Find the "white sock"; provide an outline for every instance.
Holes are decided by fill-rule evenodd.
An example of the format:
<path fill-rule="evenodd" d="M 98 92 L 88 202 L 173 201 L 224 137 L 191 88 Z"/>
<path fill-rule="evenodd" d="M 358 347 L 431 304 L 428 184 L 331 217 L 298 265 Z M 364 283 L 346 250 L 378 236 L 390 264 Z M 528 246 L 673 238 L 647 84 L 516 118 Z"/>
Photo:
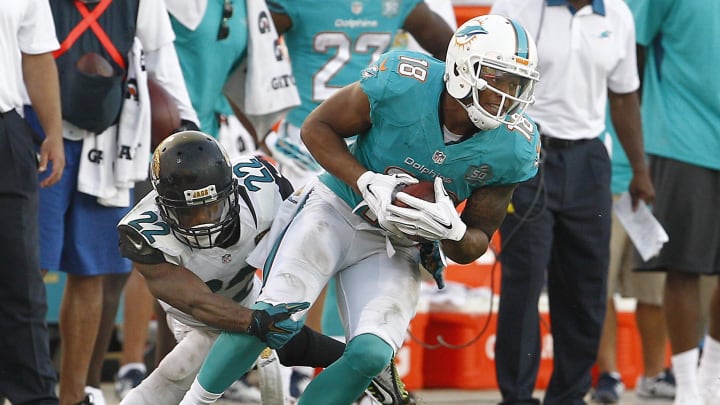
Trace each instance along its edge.
<path fill-rule="evenodd" d="M 698 370 L 698 384 L 701 391 L 717 386 L 720 375 L 720 342 L 708 335 L 707 334 L 703 346 L 703 352 Z"/>
<path fill-rule="evenodd" d="M 185 395 L 183 399 L 178 405 L 187 405 L 210 404 L 214 403 L 224 394 L 222 393 L 217 394 L 209 392 L 202 387 L 198 381 L 197 376 L 192 384 L 190 388 Z"/>
<path fill-rule="evenodd" d="M 672 356 L 671 361 L 676 381 L 676 403 L 689 398 L 695 398 L 699 396 L 699 392 L 697 378 L 697 367 L 699 355 L 699 349 L 695 348 Z"/>

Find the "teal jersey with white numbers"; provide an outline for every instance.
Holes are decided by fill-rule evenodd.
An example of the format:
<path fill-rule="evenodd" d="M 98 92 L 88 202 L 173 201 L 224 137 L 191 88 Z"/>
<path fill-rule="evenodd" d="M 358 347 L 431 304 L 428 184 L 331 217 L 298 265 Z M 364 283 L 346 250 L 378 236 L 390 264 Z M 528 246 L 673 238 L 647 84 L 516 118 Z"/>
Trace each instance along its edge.
<path fill-rule="evenodd" d="M 294 75 L 302 104 L 290 111 L 286 118 L 293 126 L 300 127 L 308 114 L 337 90 L 360 79 L 360 72 L 390 47 L 397 31 L 403 24 L 407 16 L 421 0 L 270 0 L 267 5 L 271 11 L 288 15 L 292 21 L 292 26 L 283 36 L 289 52 Z"/>
<path fill-rule="evenodd" d="M 381 56 L 378 62 L 364 70 L 361 86 L 370 100 L 372 127 L 366 132 L 358 134 L 357 140 L 351 147 L 352 154 L 369 170 L 380 173 L 404 172 L 420 180 L 430 181 L 439 176 L 443 179 L 446 190 L 456 202 L 464 201 L 477 188 L 518 183 L 531 178 L 537 173 L 540 147 L 538 131 L 533 121 L 524 114 L 517 125 L 510 128 L 504 124 L 493 130 L 481 131 L 460 143 L 445 145 L 439 114 L 440 98 L 444 88 L 444 62 L 418 52 L 394 51 Z M 353 208 L 361 201 L 362 197 L 354 192 L 347 184 L 327 172 L 320 179 Z"/>
<path fill-rule="evenodd" d="M 628 4 L 634 14 L 638 43 L 647 47 L 643 76 L 642 113 L 646 153 L 657 155 L 720 171 L 720 82 L 716 79 L 720 60 L 720 0 L 628 0 Z"/>

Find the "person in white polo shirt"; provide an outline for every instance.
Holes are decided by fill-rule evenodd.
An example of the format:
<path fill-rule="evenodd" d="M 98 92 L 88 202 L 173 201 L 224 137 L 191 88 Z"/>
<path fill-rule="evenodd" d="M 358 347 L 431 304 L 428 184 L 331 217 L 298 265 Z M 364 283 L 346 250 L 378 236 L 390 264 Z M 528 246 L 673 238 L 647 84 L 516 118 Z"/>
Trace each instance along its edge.
<path fill-rule="evenodd" d="M 639 84 L 636 62 L 633 16 L 623 0 L 496 0 L 491 12 L 515 18 L 535 37 L 540 58 L 538 67 L 542 80 L 538 83 L 536 101 L 527 111 L 539 126 L 543 145 L 539 175 L 515 189 L 510 213 L 500 228 L 501 240 L 502 284 L 495 351 L 497 377 L 504 404 L 540 404 L 533 396 L 540 360 L 538 300 L 545 286 L 549 297 L 554 356 L 552 375 L 545 394 L 544 404 L 586 404 L 583 399 L 591 387 L 591 369 L 595 361 L 605 312 L 611 217 L 610 158 L 599 136 L 605 132 L 605 107 L 609 100 L 613 125 L 632 166 L 633 177 L 628 188 L 634 205 L 641 199 L 649 203 L 654 199 L 654 191 L 645 161 L 637 91 Z"/>
<path fill-rule="evenodd" d="M 59 47 L 48 2 L 40 0 L 5 1 L 0 8 L 0 73 L 0 212 L 0 295 L 0 369 L 0 404 L 7 398 L 12 404 L 57 405 L 58 399 L 55 393 L 56 374 L 51 362 L 46 317 L 47 308 L 46 293 L 40 270 L 38 243 L 38 186 L 47 187 L 57 182 L 62 174 L 65 163 L 62 135 L 58 73 L 51 52 Z M 47 136 L 43 142 L 20 115 L 26 93 L 37 107 L 38 118 Z M 38 171 L 48 171 L 45 181 L 38 182 Z"/>

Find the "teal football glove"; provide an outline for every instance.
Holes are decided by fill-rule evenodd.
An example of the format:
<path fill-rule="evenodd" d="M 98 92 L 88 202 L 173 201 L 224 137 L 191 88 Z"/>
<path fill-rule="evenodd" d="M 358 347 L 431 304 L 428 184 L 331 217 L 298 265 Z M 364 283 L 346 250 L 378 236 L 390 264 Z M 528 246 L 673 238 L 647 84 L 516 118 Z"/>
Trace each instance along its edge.
<path fill-rule="evenodd" d="M 446 260 L 440 246 L 440 242 L 438 241 L 423 243 L 418 245 L 420 252 L 420 263 L 421 267 L 430 273 L 433 277 L 439 289 L 443 289 L 445 285 L 443 275 L 446 264 Z"/>
<path fill-rule="evenodd" d="M 254 311 L 252 317 L 247 333 L 257 337 L 268 345 L 271 349 L 277 349 L 281 347 L 303 328 L 304 322 L 301 320 L 295 320 L 290 317 L 295 313 L 306 309 L 311 305 L 307 302 L 272 305 L 260 301 L 253 306 Z"/>

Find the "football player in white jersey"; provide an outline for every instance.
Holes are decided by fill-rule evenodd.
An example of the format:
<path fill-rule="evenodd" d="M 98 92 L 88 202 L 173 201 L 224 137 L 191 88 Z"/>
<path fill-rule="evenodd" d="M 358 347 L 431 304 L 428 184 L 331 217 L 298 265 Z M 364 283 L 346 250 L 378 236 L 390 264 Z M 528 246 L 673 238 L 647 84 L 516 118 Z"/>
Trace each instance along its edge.
<path fill-rule="evenodd" d="M 246 308 L 256 300 L 261 284 L 254 267 L 247 264 L 246 258 L 270 227 L 284 198 L 293 199 L 291 184 L 267 161 L 254 156 L 239 157 L 231 163 L 224 149 L 211 136 L 195 131 L 184 131 L 170 136 L 157 147 L 151 161 L 151 179 L 154 189 L 121 220 L 118 226 L 122 255 L 131 259 L 146 280 L 153 295 L 160 300 L 168 315 L 168 322 L 179 343 L 147 378 L 123 399 L 122 404 L 178 404 L 195 377 L 211 345 L 221 331 L 267 334 L 270 342 L 274 336 L 299 332 L 278 354 L 281 364 L 326 367 L 340 357 L 345 344 L 315 332 L 289 317 L 295 312 L 307 308 L 307 303 L 283 305 L 260 311 Z M 283 403 L 283 394 L 262 388 L 265 403 Z M 274 354 L 268 350 L 264 361 L 258 362 L 259 366 L 272 362 Z M 266 397 L 268 393 L 276 396 L 271 400 Z"/>

